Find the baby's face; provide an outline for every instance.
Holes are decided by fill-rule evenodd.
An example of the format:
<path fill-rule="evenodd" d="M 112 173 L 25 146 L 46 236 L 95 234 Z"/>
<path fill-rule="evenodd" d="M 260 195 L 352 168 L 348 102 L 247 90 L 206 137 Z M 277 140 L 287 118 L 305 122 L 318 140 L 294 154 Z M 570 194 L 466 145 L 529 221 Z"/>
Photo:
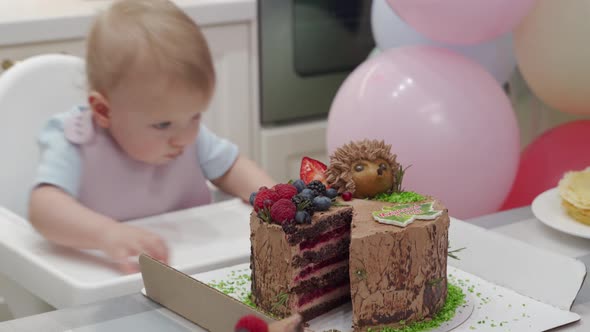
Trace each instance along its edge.
<path fill-rule="evenodd" d="M 180 84 L 171 84 L 162 80 L 138 81 L 133 84 L 123 84 L 110 92 L 108 97 L 110 106 L 110 133 L 123 150 L 133 159 L 151 164 L 164 164 L 180 156 L 187 147 L 194 143 L 198 132 L 202 113 L 208 105 L 208 98 L 197 89 Z"/>

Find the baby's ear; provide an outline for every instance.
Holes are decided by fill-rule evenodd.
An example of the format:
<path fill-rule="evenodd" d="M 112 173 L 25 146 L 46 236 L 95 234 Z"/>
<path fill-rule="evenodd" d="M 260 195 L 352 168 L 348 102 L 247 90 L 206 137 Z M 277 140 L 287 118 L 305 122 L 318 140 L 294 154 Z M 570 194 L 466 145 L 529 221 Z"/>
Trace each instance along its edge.
<path fill-rule="evenodd" d="M 93 118 L 98 125 L 103 128 L 110 128 L 110 107 L 107 99 L 100 93 L 96 91 L 91 91 L 88 98 L 88 102 L 93 114 Z"/>

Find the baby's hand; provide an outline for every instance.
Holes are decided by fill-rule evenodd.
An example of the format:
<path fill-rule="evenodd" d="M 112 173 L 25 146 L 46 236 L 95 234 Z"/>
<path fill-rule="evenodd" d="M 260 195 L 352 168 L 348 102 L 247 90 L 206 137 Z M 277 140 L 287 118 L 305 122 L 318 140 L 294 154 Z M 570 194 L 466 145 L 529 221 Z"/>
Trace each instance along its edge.
<path fill-rule="evenodd" d="M 302 317 L 298 313 L 284 319 L 270 324 L 269 327 L 269 332 L 298 332 L 303 331 Z"/>
<path fill-rule="evenodd" d="M 134 257 L 144 253 L 149 255 L 165 263 L 168 263 L 168 249 L 165 243 L 160 237 L 155 234 L 143 229 L 122 223 L 110 225 L 105 229 L 100 242 L 100 248 L 105 254 L 116 262 L 121 270 L 126 273 L 134 273 L 139 271 L 137 263 L 129 260 L 129 257 Z"/>

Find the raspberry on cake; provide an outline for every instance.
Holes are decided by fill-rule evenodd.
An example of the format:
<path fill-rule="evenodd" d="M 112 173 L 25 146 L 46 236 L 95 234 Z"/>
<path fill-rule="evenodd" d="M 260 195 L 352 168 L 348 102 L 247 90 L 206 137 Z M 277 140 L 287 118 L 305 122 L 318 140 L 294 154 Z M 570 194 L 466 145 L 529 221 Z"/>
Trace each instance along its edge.
<path fill-rule="evenodd" d="M 290 199 L 286 198 L 281 198 L 270 207 L 270 217 L 275 223 L 282 224 L 285 222 L 288 222 L 294 219 L 296 214 L 296 207 L 294 203 Z"/>
<path fill-rule="evenodd" d="M 266 200 L 271 202 L 271 204 L 275 202 L 279 199 L 279 195 L 274 190 L 270 189 L 263 189 L 256 193 L 254 201 L 254 209 L 257 211 L 264 209 Z"/>
<path fill-rule="evenodd" d="M 298 194 L 298 190 L 297 189 L 294 185 L 290 184 L 278 184 L 273 187 L 274 191 L 278 194 L 279 198 L 291 199 L 291 198 L 297 194 Z"/>

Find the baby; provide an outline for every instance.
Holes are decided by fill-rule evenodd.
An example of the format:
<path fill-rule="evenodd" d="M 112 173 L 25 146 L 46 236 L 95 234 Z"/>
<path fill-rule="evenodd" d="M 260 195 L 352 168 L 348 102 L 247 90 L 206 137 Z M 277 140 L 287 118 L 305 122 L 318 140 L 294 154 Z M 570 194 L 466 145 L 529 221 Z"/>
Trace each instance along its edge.
<path fill-rule="evenodd" d="M 198 26 L 169 0 L 125 0 L 115 2 L 109 9 L 99 15 L 90 30 L 87 42 L 86 66 L 89 89 L 87 106 L 78 106 L 68 112 L 54 116 L 39 135 L 42 154 L 35 185 L 30 197 L 29 218 L 32 224 L 44 237 L 57 244 L 80 249 L 99 249 L 119 264 L 122 271 L 131 272 L 137 267 L 127 258 L 144 252 L 167 263 L 169 250 L 163 240 L 157 235 L 121 222 L 210 203 L 211 199 L 206 180 L 210 181 L 224 191 L 247 201 L 251 192 L 262 186 L 272 186 L 275 182 L 252 162 L 239 154 L 236 145 L 215 135 L 201 123 L 202 113 L 206 111 L 215 87 L 215 74 L 208 46 Z"/>

